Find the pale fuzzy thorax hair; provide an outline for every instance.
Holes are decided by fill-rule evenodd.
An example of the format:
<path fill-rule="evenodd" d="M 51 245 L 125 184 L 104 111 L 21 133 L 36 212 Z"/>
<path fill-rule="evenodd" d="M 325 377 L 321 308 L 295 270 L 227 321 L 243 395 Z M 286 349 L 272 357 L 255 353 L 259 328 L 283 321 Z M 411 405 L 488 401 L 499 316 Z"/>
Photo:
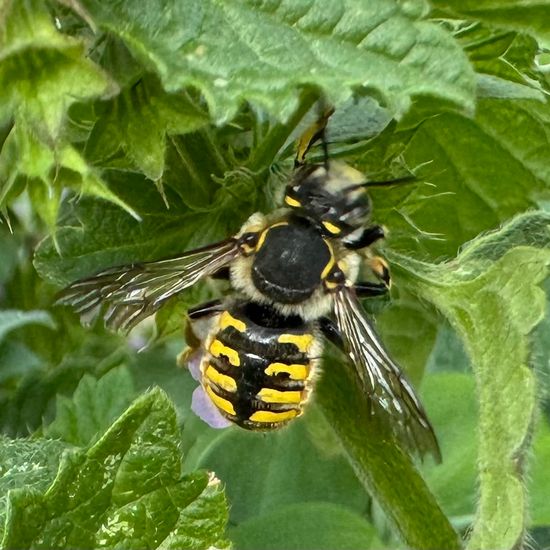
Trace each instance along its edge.
<path fill-rule="evenodd" d="M 330 313 L 332 309 L 332 296 L 320 285 L 313 295 L 302 303 L 296 304 L 285 304 L 274 302 L 262 294 L 255 286 L 252 279 L 252 267 L 254 260 L 254 255 L 246 257 L 241 256 L 234 260 L 230 268 L 231 282 L 233 287 L 244 294 L 247 298 L 260 304 L 270 305 L 284 316 L 298 315 L 307 322 L 315 320 Z M 348 284 L 352 285 L 357 280 L 361 259 L 357 253 L 348 250 L 336 239 L 331 239 L 330 243 L 334 253 L 334 259 L 346 276 Z M 261 231 L 276 222 L 286 220 L 290 212 L 290 209 L 280 209 L 267 216 L 259 213 L 253 214 L 242 227 L 238 235 L 250 232 Z"/>

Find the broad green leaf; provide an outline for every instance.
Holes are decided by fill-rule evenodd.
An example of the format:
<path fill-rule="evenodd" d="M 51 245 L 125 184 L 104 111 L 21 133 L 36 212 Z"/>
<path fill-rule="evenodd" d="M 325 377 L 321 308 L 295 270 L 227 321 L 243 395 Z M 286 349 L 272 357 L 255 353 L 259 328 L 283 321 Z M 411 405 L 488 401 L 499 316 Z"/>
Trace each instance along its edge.
<path fill-rule="evenodd" d="M 203 2 L 163 0 L 143 4 L 136 1 L 99 2 L 95 0 L 85 0 L 83 4 L 99 27 L 118 36 L 144 65 L 158 73 L 166 90 L 175 91 L 189 86 L 199 89 L 205 97 L 214 119 L 219 121 L 231 119 L 244 100 L 248 101 L 281 119 L 287 119 L 298 106 L 298 88 L 313 87 L 321 89 L 333 103 L 341 103 L 351 95 L 353 89 L 364 86 L 374 91 L 389 104 L 393 113 L 403 114 L 410 105 L 412 96 L 424 95 L 442 98 L 468 110 L 473 108 L 474 78 L 466 58 L 448 33 L 437 24 L 422 20 L 427 4 L 417 0 L 404 4 L 391 0 L 377 0 L 369 3 L 353 0 L 341 4 L 323 0 L 302 0 L 298 2 L 277 4 L 242 1 Z"/>
<path fill-rule="evenodd" d="M 231 523 L 237 525 L 260 516 L 267 518 L 273 516 L 273 523 L 277 524 L 277 512 L 285 505 L 323 501 L 360 513 L 367 509 L 368 497 L 349 466 L 339 452 L 335 456 L 332 449 L 324 450 L 324 441 L 312 441 L 308 433 L 309 409 L 303 419 L 298 420 L 279 432 L 261 435 L 236 428 L 215 431 L 201 426 L 200 436 L 190 449 L 186 469 L 204 468 L 214 471 L 225 483 L 227 496 L 231 506 Z M 243 464 L 243 455 L 250 457 Z"/>
<path fill-rule="evenodd" d="M 0 29 L 0 81 L 11 84 L 0 89 L 0 120 L 5 120 L 15 115 L 16 124 L 24 120 L 36 133 L 43 144 L 50 144 L 59 137 L 64 117 L 69 106 L 76 101 L 96 97 L 112 90 L 112 85 L 104 72 L 84 55 L 83 43 L 57 31 L 44 3 L 39 0 L 25 0 L 14 2 L 5 0 Z"/>
<path fill-rule="evenodd" d="M 445 372 L 426 376 L 423 385 L 423 401 L 428 410 L 440 443 L 443 459 L 442 464 L 434 466 L 428 464 L 423 468 L 429 485 L 436 496 L 444 511 L 457 528 L 465 528 L 473 521 L 477 494 L 475 470 L 476 464 L 476 453 L 478 444 L 476 431 L 478 418 L 474 378 L 471 374 L 452 372 Z"/>
<path fill-rule="evenodd" d="M 439 327 L 435 344 L 426 366 L 427 373 L 454 372 L 460 372 L 462 373 L 470 371 L 470 362 L 460 339 L 446 322 Z"/>
<path fill-rule="evenodd" d="M 135 175 L 122 181 L 112 174 L 111 181 L 118 196 L 140 213 L 143 222 L 138 222 L 108 203 L 83 197 L 76 206 L 67 205 L 68 214 L 61 221 L 56 234 L 57 249 L 52 239 L 47 239 L 38 247 L 35 258 L 35 266 L 40 274 L 47 279 L 60 285 L 64 285 L 78 278 L 95 273 L 103 268 L 172 256 L 197 247 L 220 240 L 236 232 L 249 214 L 256 210 L 257 202 L 261 197 L 260 191 L 256 201 L 243 206 L 237 199 L 230 199 L 230 192 L 221 194 L 217 211 L 211 207 L 209 212 L 194 212 L 185 206 L 176 193 L 167 187 L 165 191 L 170 205 L 168 209 L 161 195 L 145 178 Z"/>
<path fill-rule="evenodd" d="M 151 180 L 158 181 L 164 173 L 166 140 L 166 135 L 182 134 L 194 131 L 208 123 L 207 114 L 191 101 L 190 97 L 182 93 L 176 94 L 166 94 L 156 79 L 150 76 L 146 76 L 113 99 L 98 107 L 102 113 L 94 126 L 86 146 L 86 156 L 96 164 L 104 166 L 109 165 L 109 160 L 120 147 L 133 164 Z"/>
<path fill-rule="evenodd" d="M 550 489 L 550 478 L 548 474 L 548 466 L 550 459 L 550 426 L 547 420 L 542 418 L 537 421 L 534 439 L 532 464 L 529 470 L 529 478 L 528 487 L 531 507 L 530 520 L 530 526 L 546 526 L 550 525 L 550 503 L 548 496 Z"/>
<path fill-rule="evenodd" d="M 139 210 L 143 219 L 141 223 L 122 213 L 111 205 L 83 197 L 76 206 L 67 205 L 68 215 L 61 220 L 57 235 L 61 257 L 57 252 L 51 239 L 46 240 L 36 249 L 35 266 L 42 276 L 60 285 L 64 285 L 78 278 L 95 273 L 102 268 L 173 255 L 184 250 L 181 242 L 191 241 L 193 235 L 201 222 L 201 217 L 192 214 L 177 206 L 176 200 L 171 200 L 172 208 L 168 211 L 161 197 L 154 187 L 143 178 L 135 176 L 129 180 L 132 187 L 131 205 Z"/>
<path fill-rule="evenodd" d="M 2 386 L 2 394 L 5 394 L 8 390 L 10 380 L 19 379 L 23 376 L 40 369 L 43 365 L 43 361 L 26 346 L 16 341 L 8 341 L 0 344 L 0 383 Z"/>
<path fill-rule="evenodd" d="M 545 94 L 549 89 L 535 59 L 539 52 L 539 47 L 535 39 L 527 35 L 508 31 L 481 24 L 473 24 L 469 22 L 459 22 L 455 32 L 455 36 L 464 48 L 478 75 L 478 86 L 477 93 L 479 97 L 491 97 L 505 99 L 537 99 L 542 102 L 546 101 Z"/>
<path fill-rule="evenodd" d="M 57 410 L 55 420 L 44 429 L 44 436 L 55 439 L 60 439 L 68 443 L 78 446 L 85 446 L 96 440 L 123 411 L 130 403 L 134 394 L 132 379 L 128 370 L 124 367 L 119 367 L 110 371 L 98 380 L 89 375 L 84 375 L 71 399 L 64 396 L 57 396 Z"/>
<path fill-rule="evenodd" d="M 32 202 L 36 212 L 46 223 L 50 230 L 54 230 L 57 219 L 63 187 L 71 187 L 83 194 L 92 195 L 109 201 L 124 209 L 138 220 L 139 218 L 135 211 L 113 193 L 100 177 L 98 171 L 88 165 L 76 149 L 66 144 L 57 146 L 55 154 L 43 143 L 39 141 L 29 126 L 22 122 L 13 128 L 0 155 L 7 169 L 6 174 L 0 169 L 0 177 L 7 182 L 0 194 L 0 202 L 7 198 L 18 180 L 27 184 Z M 22 191 L 23 185 L 18 192 Z"/>
<path fill-rule="evenodd" d="M 540 39 L 542 45 L 550 46 L 550 30 L 547 23 L 550 18 L 550 5 L 544 0 L 484 0 L 480 2 L 472 0 L 431 0 L 434 7 L 442 11 L 445 15 L 462 19 L 473 19 L 483 21 L 491 25 L 513 30 L 524 31 Z"/>
<path fill-rule="evenodd" d="M 376 549 L 385 548 L 377 537 L 373 527 L 361 516 L 335 504 L 319 503 L 309 503 L 305 504 L 290 504 L 276 507 L 272 512 L 254 518 L 228 531 L 236 550 L 254 550 L 260 548 L 267 550 L 332 550 L 338 548 L 339 550 Z"/>
<path fill-rule="evenodd" d="M 63 131 L 67 111 L 73 103 L 114 93 L 115 88 L 105 73 L 85 56 L 84 45 L 79 40 L 61 34 L 56 30 L 50 15 L 41 0 L 27 0 L 12 2 L 7 1 L 0 28 L 0 80 L 11 84 L 0 89 L 0 120 L 14 118 L 14 125 L 0 153 L 0 206 L 11 195 L 18 180 L 27 180 L 37 213 L 43 218 L 52 233 L 57 217 L 62 188 L 75 186 L 79 192 L 90 194 L 109 200 L 135 214 L 131 209 L 110 191 L 94 170 L 87 166 L 76 149 L 64 140 Z M 24 188 L 20 185 L 18 192 Z"/>
<path fill-rule="evenodd" d="M 437 548 L 456 549 L 460 548 L 459 538 L 409 457 L 396 444 L 395 440 L 388 431 L 387 426 L 377 415 L 372 415 L 366 399 L 356 383 L 356 379 L 344 363 L 341 356 L 326 357 L 324 372 L 317 385 L 317 398 L 322 410 L 345 450 L 348 459 L 361 483 L 382 508 L 392 527 L 410 548 Z"/>
<path fill-rule="evenodd" d="M 5 338 L 6 334 L 15 329 L 30 324 L 39 324 L 53 329 L 57 328 L 54 321 L 48 312 L 39 310 L 31 311 L 4 310 L 0 312 L 0 342 Z"/>
<path fill-rule="evenodd" d="M 375 317 L 385 343 L 398 364 L 406 365 L 406 371 L 409 378 L 414 382 L 420 382 L 429 356 L 433 348 L 437 334 L 437 325 L 435 315 L 414 297 L 403 290 L 400 290 L 389 306 L 380 314 Z M 399 279 L 395 283 L 399 290 Z"/>
<path fill-rule="evenodd" d="M 195 415 L 191 410 L 191 396 L 197 384 L 186 368 L 182 368 L 177 365 L 177 357 L 184 347 L 183 341 L 178 339 L 172 339 L 162 344 L 154 344 L 137 354 L 129 366 L 135 386 L 137 391 L 145 391 L 152 386 L 156 385 L 163 389 L 172 401 L 178 414 L 178 418 L 184 426 L 182 438 L 186 437 L 189 432 L 188 418 Z M 182 450 L 186 456 L 186 464 L 190 460 L 186 447 L 182 444 Z"/>
<path fill-rule="evenodd" d="M 0 402 L 0 426 L 3 432 L 11 436 L 23 436 L 33 432 L 53 419 L 57 395 L 71 395 L 75 390 L 81 378 L 87 374 L 97 377 L 120 364 L 125 358 L 119 350 L 113 351 L 113 337 L 105 334 L 94 338 L 92 333 L 80 347 L 65 355 L 61 363 L 52 368 L 47 369 L 47 363 L 43 360 L 38 364 L 41 368 L 28 369 L 13 390 L 5 392 Z M 70 347 L 70 343 L 57 338 L 57 348 L 62 345 Z M 79 329 L 79 336 L 83 338 L 83 330 Z M 114 337 L 119 346 L 120 341 Z"/>
<path fill-rule="evenodd" d="M 479 427 L 479 470 L 480 500 L 469 548 L 512 548 L 521 542 L 526 524 L 527 502 L 522 476 L 536 401 L 536 385 L 533 371 L 529 367 L 529 333 L 544 316 L 546 298 L 539 285 L 547 275 L 547 266 L 550 262 L 550 216 L 539 211 L 519 216 L 499 230 L 470 242 L 453 261 L 436 265 L 427 264 L 392 252 L 389 257 L 393 264 L 407 271 L 411 287 L 445 314 L 463 340 L 472 363 L 477 382 L 480 422 Z"/>
<path fill-rule="evenodd" d="M 408 253 L 412 250 L 430 258 L 453 257 L 461 245 L 482 232 L 496 227 L 514 215 L 536 206 L 537 202 L 548 195 L 550 180 L 550 170 L 547 159 L 550 154 L 549 126 L 550 108 L 537 101 L 488 100 L 484 99 L 479 101 L 475 120 L 471 120 L 456 114 L 447 113 L 426 121 L 409 138 L 403 155 L 410 168 L 419 167 L 415 172 L 422 183 L 382 221 L 390 228 L 387 247 Z M 376 217 L 378 205 L 382 207 L 392 200 L 392 193 L 383 189 L 373 193 Z"/>
<path fill-rule="evenodd" d="M 30 490 L 45 491 L 52 482 L 58 469 L 61 454 L 67 445 L 58 441 L 48 441 L 23 439 L 11 440 L 1 435 L 0 440 L 0 538 L 3 533 L 6 514 L 6 506 L 9 498 L 8 491 L 26 487 Z"/>
<path fill-rule="evenodd" d="M 182 476 L 178 449 L 179 433 L 173 408 L 164 394 L 157 388 L 137 399 L 97 442 L 87 449 L 71 449 L 63 453 L 56 478 L 47 489 L 19 488 L 11 491 L 2 548 L 53 548 L 188 548 L 227 547 L 227 542 L 223 538 L 226 516 L 225 503 L 219 480 L 204 471 Z"/>

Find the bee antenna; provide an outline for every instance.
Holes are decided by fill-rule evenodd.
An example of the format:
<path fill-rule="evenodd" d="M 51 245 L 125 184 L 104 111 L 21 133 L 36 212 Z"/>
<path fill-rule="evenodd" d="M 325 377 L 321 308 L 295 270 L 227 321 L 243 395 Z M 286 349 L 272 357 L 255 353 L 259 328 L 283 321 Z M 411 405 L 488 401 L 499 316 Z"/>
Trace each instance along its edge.
<path fill-rule="evenodd" d="M 354 187 L 381 187 L 394 185 L 399 184 L 414 183 L 420 181 L 415 175 L 406 176 L 390 180 L 374 181 L 367 181 Z"/>

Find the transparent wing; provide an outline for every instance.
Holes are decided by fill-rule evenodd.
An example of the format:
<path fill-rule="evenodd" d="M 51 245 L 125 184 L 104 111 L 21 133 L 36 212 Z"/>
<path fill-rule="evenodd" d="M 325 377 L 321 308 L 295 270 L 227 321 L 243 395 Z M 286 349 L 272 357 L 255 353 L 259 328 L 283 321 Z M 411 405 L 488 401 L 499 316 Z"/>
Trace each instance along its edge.
<path fill-rule="evenodd" d="M 394 433 L 411 451 L 417 451 L 422 455 L 430 452 L 438 463 L 442 458 L 435 434 L 422 405 L 413 388 L 397 365 L 388 355 L 373 327 L 365 315 L 364 311 L 353 290 L 345 286 L 334 294 L 334 313 L 338 328 L 343 337 L 347 352 L 353 364 L 362 385 L 372 403 L 374 412 L 379 411 L 387 413 Z"/>
<path fill-rule="evenodd" d="M 59 294 L 56 304 L 73 306 L 82 317 L 92 319 L 98 316 L 104 303 L 109 306 L 104 314 L 105 323 L 110 329 L 128 331 L 145 318 L 152 315 L 170 298 L 207 276 L 226 266 L 239 255 L 237 239 L 231 238 L 184 254 L 173 258 L 159 261 L 121 266 L 106 270 L 91 277 L 74 282 Z"/>

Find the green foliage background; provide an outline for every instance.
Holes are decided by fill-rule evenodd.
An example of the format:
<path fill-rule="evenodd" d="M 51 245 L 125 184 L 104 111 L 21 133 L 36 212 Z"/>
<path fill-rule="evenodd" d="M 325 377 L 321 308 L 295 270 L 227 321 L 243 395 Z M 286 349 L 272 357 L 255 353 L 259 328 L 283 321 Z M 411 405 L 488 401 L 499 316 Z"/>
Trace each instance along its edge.
<path fill-rule="evenodd" d="M 298 0 L 291 2 L 247 0 L 110 0 L 0 0 L 0 427 L 0 537 L 3 548 L 317 548 L 438 548 L 503 549 L 550 544 L 550 409 L 546 397 L 550 350 L 546 279 L 550 256 L 550 6 L 546 0 L 368 0 Z M 280 433 L 262 435 L 209 428 L 188 409 L 195 382 L 174 360 L 183 347 L 182 320 L 187 306 L 229 289 L 211 281 L 185 292 L 127 338 L 105 332 L 100 323 L 84 328 L 70 310 L 51 307 L 56 291 L 73 280 L 110 266 L 173 255 L 234 233 L 251 212 L 273 210 L 292 168 L 293 144 L 321 97 L 337 107 L 329 127 L 330 154 L 357 167 L 374 181 L 415 173 L 418 184 L 373 190 L 374 219 L 391 230 L 380 252 L 390 260 L 395 280 L 391 304 L 367 303 L 389 348 L 418 386 L 441 443 L 444 464 L 415 463 L 366 411 L 364 401 L 339 357 L 328 354 L 315 397 L 305 416 Z"/>

